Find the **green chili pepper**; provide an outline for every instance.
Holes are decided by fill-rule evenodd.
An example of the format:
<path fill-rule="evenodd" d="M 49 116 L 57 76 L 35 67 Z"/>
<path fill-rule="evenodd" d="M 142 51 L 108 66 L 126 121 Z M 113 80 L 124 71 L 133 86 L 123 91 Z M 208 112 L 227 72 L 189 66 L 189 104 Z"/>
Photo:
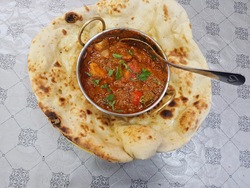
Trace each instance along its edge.
<path fill-rule="evenodd" d="M 114 58 L 116 58 L 121 59 L 122 57 L 122 55 L 120 54 L 114 53 L 112 54 Z"/>
<path fill-rule="evenodd" d="M 108 70 L 108 76 L 112 76 L 114 71 L 115 70 L 112 69 Z"/>
<path fill-rule="evenodd" d="M 121 66 L 120 66 L 116 68 L 116 72 L 115 76 L 116 80 L 119 80 L 122 76 L 122 71 Z"/>
<path fill-rule="evenodd" d="M 101 80 L 96 79 L 92 79 L 92 83 L 96 86 L 98 86 L 100 81 Z"/>

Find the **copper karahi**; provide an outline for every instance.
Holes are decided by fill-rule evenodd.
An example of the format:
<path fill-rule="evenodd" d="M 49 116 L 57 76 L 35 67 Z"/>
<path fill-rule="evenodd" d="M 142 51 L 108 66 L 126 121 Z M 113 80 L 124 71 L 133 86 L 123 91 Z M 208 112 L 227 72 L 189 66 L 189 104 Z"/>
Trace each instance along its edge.
<path fill-rule="evenodd" d="M 121 40 L 128 37 L 132 37 L 146 41 L 152 45 L 162 56 L 164 58 L 166 58 L 163 51 L 157 43 L 151 38 L 145 34 L 137 30 L 126 28 L 114 28 L 112 29 L 106 30 L 96 35 L 87 42 L 81 52 L 77 64 L 77 77 L 80 88 L 87 99 L 97 108 L 107 114 L 126 117 L 130 117 L 142 114 L 154 108 L 163 98 L 167 91 L 170 75 L 169 67 L 159 62 L 157 58 L 135 43 L 122 42 Z M 98 18 L 94 18 L 90 20 L 95 20 Z"/>

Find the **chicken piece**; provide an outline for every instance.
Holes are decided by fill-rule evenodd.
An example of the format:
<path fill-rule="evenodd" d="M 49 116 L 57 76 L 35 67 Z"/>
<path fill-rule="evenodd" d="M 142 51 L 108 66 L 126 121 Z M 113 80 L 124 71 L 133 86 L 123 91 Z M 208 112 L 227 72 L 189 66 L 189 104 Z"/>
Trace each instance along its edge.
<path fill-rule="evenodd" d="M 99 51 L 107 49 L 107 48 L 109 44 L 108 39 L 105 39 L 101 41 L 95 44 L 94 43 L 94 48 Z"/>
<path fill-rule="evenodd" d="M 103 77 L 106 75 L 105 69 L 104 71 L 97 63 L 93 62 L 91 63 L 90 64 L 90 73 L 92 76 Z"/>

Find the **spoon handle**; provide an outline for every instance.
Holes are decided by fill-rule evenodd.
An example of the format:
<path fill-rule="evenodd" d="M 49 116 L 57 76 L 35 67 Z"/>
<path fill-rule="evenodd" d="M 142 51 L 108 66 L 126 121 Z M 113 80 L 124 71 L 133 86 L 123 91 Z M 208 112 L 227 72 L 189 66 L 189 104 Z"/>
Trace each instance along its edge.
<path fill-rule="evenodd" d="M 168 62 L 168 63 L 170 66 L 178 68 L 184 70 L 189 71 L 202 75 L 209 77 L 213 79 L 215 79 L 229 84 L 236 85 L 240 85 L 244 84 L 246 79 L 245 78 L 243 75 L 235 73 L 225 72 L 209 70 L 206 70 L 194 68 L 181 66 Z"/>
<path fill-rule="evenodd" d="M 246 79 L 245 78 L 243 75 L 235 73 L 225 72 L 217 71 L 202 69 L 195 68 L 178 65 L 172 63 L 168 61 L 162 57 L 154 50 L 150 44 L 139 39 L 133 38 L 124 38 L 119 41 L 135 42 L 134 43 L 134 45 L 141 45 L 146 49 L 147 49 L 155 55 L 163 62 L 173 67 L 188 71 L 192 72 L 209 77 L 229 84 L 236 85 L 240 85 L 244 84 Z"/>

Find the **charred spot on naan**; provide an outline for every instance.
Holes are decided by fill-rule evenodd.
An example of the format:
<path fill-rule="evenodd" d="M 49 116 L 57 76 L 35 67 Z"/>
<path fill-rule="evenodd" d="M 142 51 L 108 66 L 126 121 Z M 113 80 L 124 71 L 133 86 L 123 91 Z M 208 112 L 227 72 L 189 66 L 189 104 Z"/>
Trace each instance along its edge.
<path fill-rule="evenodd" d="M 184 104 L 185 103 L 188 101 L 188 98 L 184 96 L 181 96 L 181 100 Z"/>
<path fill-rule="evenodd" d="M 88 125 L 84 124 L 80 124 L 80 131 L 78 137 L 81 138 L 87 137 L 87 136 L 91 131 L 91 130 Z"/>
<path fill-rule="evenodd" d="M 129 143 L 132 143 L 137 142 L 143 139 L 146 140 L 150 140 L 157 139 L 155 138 L 151 135 L 151 131 L 150 130 L 147 126 L 143 126 L 143 125 L 138 126 L 134 125 L 136 126 L 131 126 L 130 129 L 127 129 L 123 130 L 123 134 L 128 136 L 129 140 Z"/>
<path fill-rule="evenodd" d="M 168 107 L 176 108 L 179 107 L 184 104 L 188 102 L 189 99 L 186 97 L 182 95 L 177 98 L 174 98 L 168 105 Z"/>
<path fill-rule="evenodd" d="M 186 84 L 188 87 L 189 88 L 191 88 L 193 85 L 193 80 L 192 82 L 193 78 L 193 73 L 189 72 L 186 72 L 185 77 L 184 75 L 183 80 L 185 80 Z"/>
<path fill-rule="evenodd" d="M 69 12 L 65 14 L 65 21 L 68 23 L 74 23 L 79 20 L 80 21 L 84 20 L 83 19 L 83 17 L 82 16 L 77 14 L 78 13 L 73 12 Z"/>
<path fill-rule="evenodd" d="M 62 31 L 63 35 L 67 35 L 67 31 L 64 29 L 62 29 Z"/>
<path fill-rule="evenodd" d="M 82 119 L 86 119 L 86 112 L 84 110 L 80 110 L 79 115 L 80 118 Z"/>
<path fill-rule="evenodd" d="M 48 93 L 50 92 L 51 88 L 49 86 L 47 87 L 43 85 L 41 85 L 40 84 L 39 89 L 45 93 L 49 94 Z"/>
<path fill-rule="evenodd" d="M 188 49 L 187 49 L 184 47 L 179 47 L 181 48 L 176 48 L 169 52 L 168 57 L 169 61 L 175 64 L 182 64 L 186 65 L 188 64 L 186 59 L 188 56 Z"/>
<path fill-rule="evenodd" d="M 59 128 L 61 125 L 61 120 L 59 119 L 61 119 L 56 113 L 52 111 L 47 110 L 44 112 L 45 114 L 48 118 L 52 124 L 54 126 Z"/>
<path fill-rule="evenodd" d="M 183 104 L 180 102 L 182 102 L 180 98 L 181 97 L 177 97 L 173 99 L 168 105 L 168 107 L 175 108 L 179 107 Z"/>
<path fill-rule="evenodd" d="M 28 71 L 31 72 L 36 72 L 37 71 L 37 67 L 33 64 L 32 63 L 31 59 L 28 59 Z"/>
<path fill-rule="evenodd" d="M 200 113 L 208 108 L 208 104 L 202 99 L 198 100 L 193 103 L 193 105 L 199 112 Z"/>
<path fill-rule="evenodd" d="M 65 105 L 66 101 L 66 99 L 62 97 L 60 97 L 59 100 L 61 106 Z"/>
<path fill-rule="evenodd" d="M 168 110 L 170 109 L 164 109 L 166 110 L 162 110 L 160 113 L 160 116 L 164 119 L 169 119 L 173 118 L 174 115 L 173 114 L 174 109 Z"/>
<path fill-rule="evenodd" d="M 91 115 L 92 113 L 92 111 L 88 109 L 86 111 L 88 115 Z"/>
<path fill-rule="evenodd" d="M 189 131 L 194 132 L 193 130 L 197 130 L 196 129 L 198 125 L 196 124 L 197 118 L 197 113 L 192 109 L 190 108 L 186 110 L 181 116 L 179 120 L 179 124 L 178 127 L 181 133 L 185 134 L 186 133 Z"/>
<path fill-rule="evenodd" d="M 54 64 L 55 67 L 61 67 L 61 65 L 57 60 Z"/>
<path fill-rule="evenodd" d="M 192 103 L 192 104 L 181 116 L 179 120 L 179 127 L 180 131 L 184 134 L 188 132 L 193 133 L 194 133 L 197 128 L 198 128 L 199 118 L 201 113 L 205 111 L 210 107 L 204 99 L 200 99 Z"/>
<path fill-rule="evenodd" d="M 116 5 L 115 4 L 111 5 L 111 9 L 116 12 L 120 13 L 121 11 L 121 9 L 125 9 L 127 7 L 125 3 L 124 4 L 120 3 Z M 127 2 L 129 1 L 127 0 L 126 0 Z"/>
<path fill-rule="evenodd" d="M 67 134 L 71 133 L 71 131 L 68 127 L 62 126 L 61 127 L 57 127 L 64 133 Z"/>
<path fill-rule="evenodd" d="M 37 93 L 37 95 L 42 98 L 43 98 L 50 93 L 51 89 L 51 88 L 52 87 L 48 86 L 48 79 L 45 74 L 40 74 L 36 76 L 33 80 L 33 81 L 37 86 L 35 93 L 36 91 Z"/>
<path fill-rule="evenodd" d="M 65 69 L 63 65 L 58 61 L 55 61 L 55 62 L 51 68 L 49 73 L 47 77 L 49 77 L 52 83 L 66 83 L 67 79 L 67 75 L 65 73 Z"/>
<path fill-rule="evenodd" d="M 101 127 L 105 126 L 109 126 L 110 124 L 110 120 L 107 118 L 97 117 L 97 120 L 99 120 L 103 126 Z M 105 130 L 103 128 L 100 129 Z"/>
<path fill-rule="evenodd" d="M 112 14 L 117 13 L 119 14 L 122 13 L 122 10 L 127 8 L 127 3 L 129 3 L 129 0 L 124 0 L 124 3 L 108 3 L 105 1 L 99 1 L 97 4 L 97 5 L 99 8 L 99 10 L 106 9 L 108 8 L 108 11 L 110 15 L 114 15 Z"/>
<path fill-rule="evenodd" d="M 178 106 L 178 102 L 177 104 L 176 100 L 177 99 L 173 100 L 167 105 L 170 107 L 177 107 Z"/>
<path fill-rule="evenodd" d="M 50 110 L 45 107 L 40 103 L 39 104 L 40 108 L 42 109 L 45 115 L 46 115 L 53 126 L 58 129 L 64 134 L 70 134 L 72 131 L 67 127 L 62 125 L 61 120 L 62 118 L 55 112 Z"/>

